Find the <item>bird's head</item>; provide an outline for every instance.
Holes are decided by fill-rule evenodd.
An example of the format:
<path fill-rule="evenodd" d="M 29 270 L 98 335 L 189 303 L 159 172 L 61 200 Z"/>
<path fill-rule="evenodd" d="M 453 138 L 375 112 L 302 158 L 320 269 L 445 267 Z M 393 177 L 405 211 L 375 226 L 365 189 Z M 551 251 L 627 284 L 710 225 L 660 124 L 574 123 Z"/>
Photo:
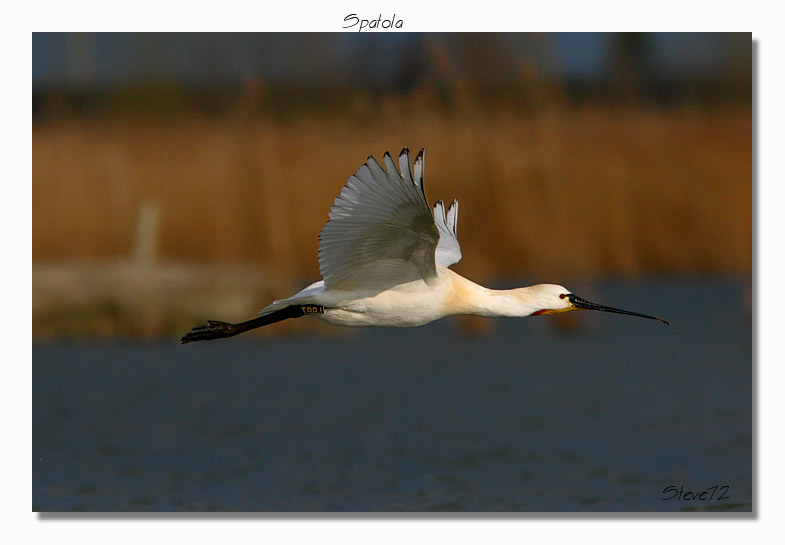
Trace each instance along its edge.
<path fill-rule="evenodd" d="M 666 320 L 652 316 L 593 303 L 575 295 L 562 286 L 550 284 L 541 284 L 530 287 L 527 294 L 530 304 L 540 309 L 532 312 L 530 316 L 556 314 L 577 310 L 593 310 L 616 313 L 657 320 L 669 325 Z"/>

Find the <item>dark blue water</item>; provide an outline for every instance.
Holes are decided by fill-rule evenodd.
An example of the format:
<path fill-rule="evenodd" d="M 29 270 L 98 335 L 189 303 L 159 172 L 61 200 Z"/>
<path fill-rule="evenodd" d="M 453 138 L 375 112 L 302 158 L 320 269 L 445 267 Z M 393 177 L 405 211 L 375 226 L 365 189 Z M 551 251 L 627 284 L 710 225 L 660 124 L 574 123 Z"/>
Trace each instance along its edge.
<path fill-rule="evenodd" d="M 576 329 L 557 329 L 551 317 L 495 320 L 487 336 L 465 336 L 453 318 L 414 329 L 362 329 L 332 338 L 301 336 L 270 340 L 249 337 L 180 346 L 176 339 L 161 344 L 103 343 L 38 345 L 33 346 L 33 511 L 199 510 L 204 511 L 623 511 L 752 510 L 752 337 L 747 287 L 740 282 L 696 282 L 638 285 L 593 285 L 579 293 L 588 299 L 659 315 L 671 321 L 670 328 L 654 321 L 593 312 L 576 313 L 580 320 Z"/>

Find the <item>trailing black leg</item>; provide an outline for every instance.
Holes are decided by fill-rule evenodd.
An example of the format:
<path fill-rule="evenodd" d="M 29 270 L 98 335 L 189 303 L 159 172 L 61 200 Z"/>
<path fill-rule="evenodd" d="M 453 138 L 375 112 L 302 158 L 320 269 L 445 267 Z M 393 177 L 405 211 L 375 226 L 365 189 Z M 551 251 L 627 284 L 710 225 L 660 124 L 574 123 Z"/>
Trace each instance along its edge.
<path fill-rule="evenodd" d="M 197 341 L 230 337 L 252 329 L 258 328 L 291 318 L 298 318 L 306 314 L 324 313 L 324 308 L 319 305 L 292 305 L 266 315 L 235 324 L 213 320 L 209 320 L 205 323 L 195 327 L 181 338 L 181 344 Z"/>

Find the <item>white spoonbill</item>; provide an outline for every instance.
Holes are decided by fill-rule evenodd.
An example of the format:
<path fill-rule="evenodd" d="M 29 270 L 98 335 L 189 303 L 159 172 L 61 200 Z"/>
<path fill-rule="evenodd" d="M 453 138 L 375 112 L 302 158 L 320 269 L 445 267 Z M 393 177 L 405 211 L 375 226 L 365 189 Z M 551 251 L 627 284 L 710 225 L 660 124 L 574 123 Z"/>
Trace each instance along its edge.
<path fill-rule="evenodd" d="M 424 149 L 416 156 L 412 171 L 408 147 L 399 154 L 400 173 L 389 153 L 384 154 L 385 169 L 371 156 L 348 181 L 331 208 L 328 221 L 320 232 L 319 261 L 322 279 L 286 299 L 277 300 L 262 310 L 257 318 L 235 324 L 211 320 L 194 328 L 181 338 L 182 343 L 228 337 L 289 318 L 313 315 L 333 325 L 410 327 L 422 325 L 446 316 L 463 314 L 490 317 L 523 317 L 587 309 L 623 314 L 669 322 L 652 316 L 600 305 L 584 300 L 560 285 L 544 284 L 507 290 L 488 289 L 462 277 L 448 268 L 462 258 L 457 236 L 458 201 L 454 200 L 446 210 L 442 201 L 436 202 L 432 211 L 424 194 Z"/>

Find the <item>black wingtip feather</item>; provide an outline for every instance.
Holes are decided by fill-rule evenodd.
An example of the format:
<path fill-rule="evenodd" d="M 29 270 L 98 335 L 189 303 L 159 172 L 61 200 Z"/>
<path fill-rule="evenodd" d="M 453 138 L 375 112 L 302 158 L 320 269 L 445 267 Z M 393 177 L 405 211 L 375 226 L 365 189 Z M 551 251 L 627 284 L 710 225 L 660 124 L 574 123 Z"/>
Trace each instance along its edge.
<path fill-rule="evenodd" d="M 452 227 L 453 231 L 457 238 L 457 224 L 458 222 L 457 211 L 454 219 Z M 455 206 L 456 208 L 458 204 L 458 200 L 457 198 L 452 201 L 452 202 L 448 208 L 447 212 L 449 213 Z"/>
<path fill-rule="evenodd" d="M 424 170 L 424 148 L 421 148 L 415 160 L 415 165 L 420 162 L 419 177 L 413 176 L 412 180 L 415 185 L 419 187 L 424 197 L 425 197 Z"/>

